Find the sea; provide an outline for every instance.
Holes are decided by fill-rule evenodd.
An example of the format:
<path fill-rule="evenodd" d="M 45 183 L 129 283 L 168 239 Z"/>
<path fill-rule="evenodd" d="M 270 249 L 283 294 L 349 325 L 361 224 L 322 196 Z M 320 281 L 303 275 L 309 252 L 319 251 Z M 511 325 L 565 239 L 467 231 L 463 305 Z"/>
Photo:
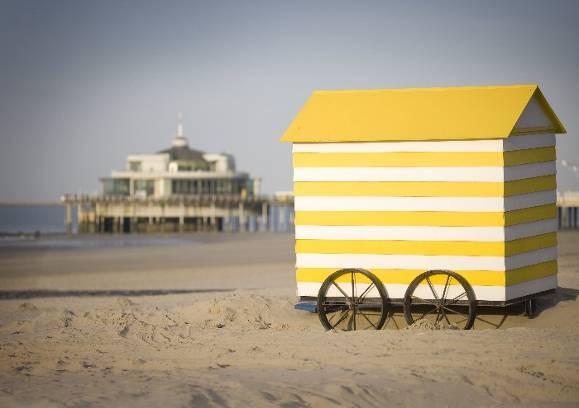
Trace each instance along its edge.
<path fill-rule="evenodd" d="M 0 206 L 0 234 L 5 235 L 30 234 L 54 234 L 65 233 L 65 210 L 64 206 L 48 205 L 44 206 L 40 205 L 38 206 Z"/>
<path fill-rule="evenodd" d="M 80 249 L 120 247 L 133 247 L 153 245 L 178 245 L 204 239 L 197 234 L 95 234 L 67 235 L 65 225 L 65 206 L 49 205 L 0 206 L 0 252 L 23 249 Z M 273 214 L 271 219 L 275 226 L 273 231 L 280 232 L 291 232 L 291 226 L 282 221 L 288 217 L 284 214 Z M 73 211 L 73 226 L 76 226 L 76 211 Z M 258 225 L 250 225 L 250 230 L 254 230 Z"/>
<path fill-rule="evenodd" d="M 201 238 L 190 235 L 185 236 L 174 234 L 99 234 L 67 235 L 65 225 L 65 206 L 45 205 L 37 206 L 0 206 L 0 254 L 13 251 L 30 250 L 73 250 L 111 248 L 120 248 L 167 245 L 178 245 L 190 243 Z M 75 213 L 73 210 L 73 225 L 76 225 Z"/>

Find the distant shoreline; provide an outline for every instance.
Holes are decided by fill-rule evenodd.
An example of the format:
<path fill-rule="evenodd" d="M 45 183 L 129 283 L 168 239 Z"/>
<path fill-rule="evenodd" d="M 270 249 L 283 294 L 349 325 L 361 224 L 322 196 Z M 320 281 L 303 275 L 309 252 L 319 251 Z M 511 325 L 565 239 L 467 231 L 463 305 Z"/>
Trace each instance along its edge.
<path fill-rule="evenodd" d="M 52 238 L 65 237 L 68 235 L 64 232 L 44 232 L 40 231 L 30 232 L 6 232 L 0 231 L 0 239 L 19 239 L 26 240 L 46 238 Z"/>
<path fill-rule="evenodd" d="M 53 207 L 59 206 L 63 206 L 63 203 L 59 201 L 0 201 L 0 207 L 40 207 L 55 206 Z"/>

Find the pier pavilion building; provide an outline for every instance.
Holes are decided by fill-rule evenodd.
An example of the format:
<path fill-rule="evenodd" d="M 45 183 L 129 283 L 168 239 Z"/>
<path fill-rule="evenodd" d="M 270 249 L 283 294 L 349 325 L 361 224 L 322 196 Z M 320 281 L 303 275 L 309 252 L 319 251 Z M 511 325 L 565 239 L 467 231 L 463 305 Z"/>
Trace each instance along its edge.
<path fill-rule="evenodd" d="M 236 171 L 234 156 L 223 153 L 205 153 L 190 147 L 179 118 L 177 132 L 170 147 L 153 154 L 132 154 L 127 157 L 125 170 L 113 170 L 110 176 L 100 178 L 100 193 L 96 195 L 64 195 L 62 200 L 66 207 L 66 220 L 67 230 L 83 233 L 107 232 L 118 233 L 143 232 L 230 231 L 262 231 L 286 229 L 293 225 L 293 197 L 264 197 L 260 190 L 261 180 L 244 172 Z"/>
<path fill-rule="evenodd" d="M 260 179 L 250 177 L 246 172 L 236 172 L 234 157 L 226 153 L 215 154 L 202 152 L 191 148 L 183 132 L 183 124 L 179 122 L 176 136 L 173 140 L 171 147 L 153 154 L 132 154 L 127 157 L 125 170 L 113 170 L 110 177 L 101 178 L 101 193 L 105 196 L 119 196 L 143 198 L 151 197 L 158 198 L 205 195 L 239 195 L 244 197 L 260 195 Z"/>

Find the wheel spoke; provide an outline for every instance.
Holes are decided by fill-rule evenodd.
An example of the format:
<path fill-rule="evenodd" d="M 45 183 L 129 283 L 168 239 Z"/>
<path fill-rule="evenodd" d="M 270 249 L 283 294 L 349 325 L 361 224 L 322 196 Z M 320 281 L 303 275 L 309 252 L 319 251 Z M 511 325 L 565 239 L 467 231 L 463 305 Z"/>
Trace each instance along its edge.
<path fill-rule="evenodd" d="M 351 274 L 351 282 L 352 298 L 353 302 L 354 300 L 357 296 L 356 295 L 356 290 L 355 292 L 356 284 L 355 274 L 353 271 Z"/>
<path fill-rule="evenodd" d="M 366 311 L 363 312 L 358 309 L 358 313 L 363 313 L 367 316 L 382 316 L 383 313 L 381 311 L 379 312 L 374 313 Z"/>
<path fill-rule="evenodd" d="M 460 320 L 459 320 L 455 323 L 450 323 L 456 326 L 462 323 L 462 322 L 466 322 L 468 319 L 469 318 L 464 318 Z"/>
<path fill-rule="evenodd" d="M 345 311 L 349 310 L 347 309 L 348 308 L 334 311 L 327 312 L 325 313 L 326 317 L 331 313 L 331 315 L 329 319 L 327 319 L 331 326 L 332 323 L 332 320 L 336 318 L 336 316 L 342 316 L 344 312 Z"/>
<path fill-rule="evenodd" d="M 496 324 L 492 322 L 482 318 L 478 316 L 477 315 L 476 319 L 488 324 L 498 329 L 502 323 L 502 321 L 498 324 Z"/>
<path fill-rule="evenodd" d="M 367 295 L 373 286 L 375 286 L 373 282 L 363 291 L 363 292 L 357 300 L 358 300 L 358 303 Z"/>
<path fill-rule="evenodd" d="M 391 321 L 393 325 L 398 331 L 400 328 L 396 320 L 393 315 L 393 313 L 389 313 L 387 316 L 387 319 L 384 325 L 386 328 Z"/>
<path fill-rule="evenodd" d="M 463 292 L 463 293 L 454 298 L 449 302 L 446 302 L 445 305 L 447 306 L 452 305 L 459 301 L 460 299 L 466 295 L 466 292 Z"/>
<path fill-rule="evenodd" d="M 426 277 L 426 280 L 433 294 L 435 299 L 437 300 L 439 299 L 437 294 L 435 290 L 431 281 L 430 282 L 430 277 Z"/>
<path fill-rule="evenodd" d="M 418 300 L 429 304 L 438 305 L 438 302 L 432 301 L 428 299 L 424 299 L 413 295 L 411 297 L 414 299 L 418 299 Z"/>
<path fill-rule="evenodd" d="M 350 299 L 350 298 L 342 289 L 337 283 L 336 281 L 332 281 L 332 283 L 343 295 L 346 299 Z"/>
<path fill-rule="evenodd" d="M 448 306 L 443 305 L 442 308 L 446 309 L 446 310 L 451 312 L 455 314 L 459 314 L 463 316 L 469 317 L 469 315 L 458 311 L 458 310 L 453 309 L 446 307 Z"/>
<path fill-rule="evenodd" d="M 462 325 L 464 326 L 463 322 L 467 322 L 468 320 L 468 315 L 459 314 L 459 315 L 455 314 L 451 314 L 445 313 L 447 323 L 450 325 L 460 328 L 461 324 Z M 455 321 L 450 321 L 452 320 L 457 320 Z"/>
<path fill-rule="evenodd" d="M 347 320 L 347 327 L 348 331 L 355 331 L 356 329 L 354 323 L 353 315 L 351 314 L 349 314 L 349 318 Z"/>
<path fill-rule="evenodd" d="M 439 307 L 437 310 L 437 315 L 435 323 L 437 323 L 442 320 L 443 315 L 442 314 L 442 309 Z"/>
<path fill-rule="evenodd" d="M 377 330 L 377 326 L 372 323 L 372 322 L 364 313 L 360 312 L 360 313 L 372 326 L 373 327 Z"/>
<path fill-rule="evenodd" d="M 437 309 L 436 305 L 434 308 L 422 314 L 423 315 L 419 317 L 421 318 L 415 319 L 416 322 L 416 320 L 420 320 L 424 318 L 427 315 L 437 310 Z"/>
<path fill-rule="evenodd" d="M 347 309 L 345 314 L 343 311 L 341 317 L 334 325 L 332 325 L 331 329 L 335 329 L 349 314 Z"/>
<path fill-rule="evenodd" d="M 442 310 L 442 311 L 444 315 L 444 319 L 445 319 L 448 325 L 452 325 L 452 324 L 448 318 L 448 317 L 445 310 L 444 309 L 443 307 Z"/>
<path fill-rule="evenodd" d="M 448 318 L 445 310 L 441 306 L 441 318 L 440 320 L 442 323 L 443 319 L 445 320 L 448 320 Z"/>
<path fill-rule="evenodd" d="M 449 286 L 451 278 L 452 278 L 450 274 L 446 276 L 447 277 L 443 291 L 443 293 L 441 299 L 444 303 L 444 301 L 446 298 L 447 293 Z"/>
<path fill-rule="evenodd" d="M 353 326 L 354 330 L 357 330 L 356 323 L 356 306 L 355 301 L 356 297 L 355 284 L 355 274 L 356 273 L 352 272 L 352 297 L 353 309 L 352 307 L 353 315 Z"/>

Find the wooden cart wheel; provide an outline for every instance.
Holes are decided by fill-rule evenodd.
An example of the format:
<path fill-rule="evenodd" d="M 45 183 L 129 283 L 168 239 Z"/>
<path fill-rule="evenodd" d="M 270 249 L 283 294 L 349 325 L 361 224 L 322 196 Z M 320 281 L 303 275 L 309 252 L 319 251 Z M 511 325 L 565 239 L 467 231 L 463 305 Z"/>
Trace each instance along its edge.
<path fill-rule="evenodd" d="M 423 324 L 435 329 L 447 327 L 466 330 L 472 328 L 476 317 L 476 300 L 474 292 L 466 280 L 461 276 L 452 271 L 432 270 L 421 274 L 413 280 L 406 290 L 404 301 L 404 311 L 405 319 L 408 325 L 416 324 Z"/>
<path fill-rule="evenodd" d="M 524 301 L 525 309 L 525 314 L 529 319 L 533 319 L 535 316 L 537 307 L 536 302 L 536 298 L 532 297 L 530 298 L 529 298 Z"/>
<path fill-rule="evenodd" d="M 342 330 L 346 331 L 357 330 L 378 330 L 382 328 L 388 315 L 386 292 L 382 283 L 374 274 L 362 269 L 342 269 L 332 274 L 324 281 L 319 290 L 317 308 L 320 321 L 326 330 Z"/>

